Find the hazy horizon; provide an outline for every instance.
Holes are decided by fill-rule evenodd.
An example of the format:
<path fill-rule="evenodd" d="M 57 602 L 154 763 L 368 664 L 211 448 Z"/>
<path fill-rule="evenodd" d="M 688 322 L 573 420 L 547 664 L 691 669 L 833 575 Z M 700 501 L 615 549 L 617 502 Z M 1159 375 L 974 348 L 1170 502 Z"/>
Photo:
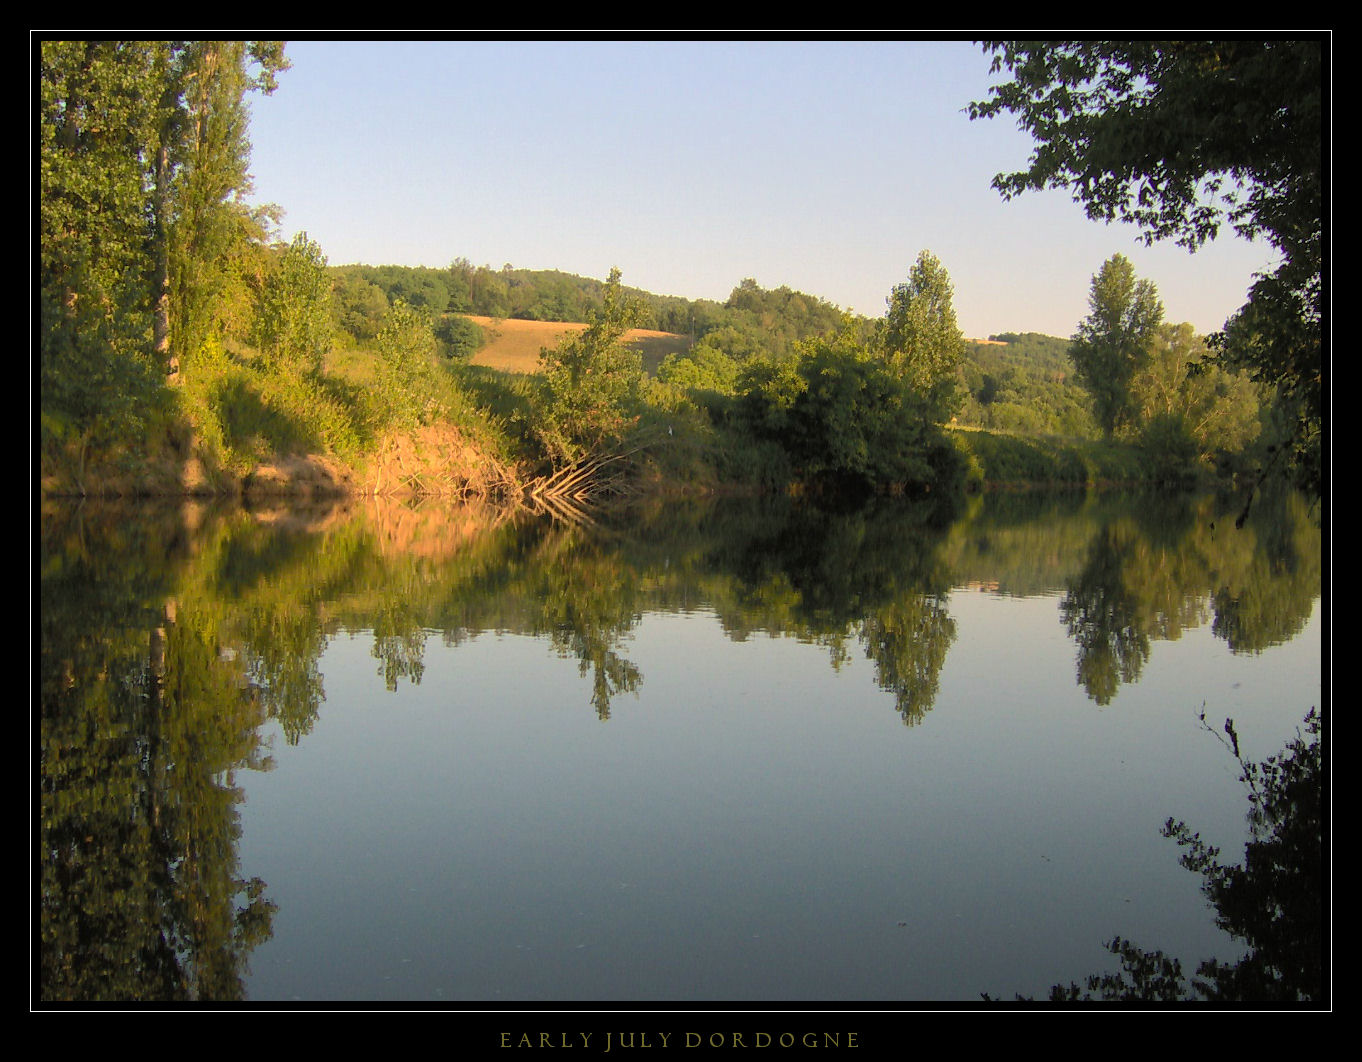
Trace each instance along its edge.
<path fill-rule="evenodd" d="M 937 255 L 952 277 L 959 326 L 972 339 L 1007 331 L 1069 336 L 1086 313 L 1090 278 L 1113 253 L 1124 253 L 1159 290 L 1168 320 L 1215 332 L 1241 306 L 1254 274 L 1273 264 L 1271 248 L 1226 234 L 1194 255 L 1168 242 L 1146 249 L 1133 226 L 1093 223 L 1065 192 L 1032 193 L 1006 203 L 989 184 L 995 173 L 1023 168 L 1034 144 L 1007 119 L 970 122 L 965 109 L 994 83 L 983 49 L 964 41 L 602 42 L 532 41 L 290 41 L 277 93 L 251 99 L 253 201 L 279 204 L 284 237 L 306 230 L 333 264 L 446 266 L 457 257 L 495 268 L 551 269 L 601 279 L 618 266 L 626 285 L 662 295 L 721 301 L 746 277 L 766 288 L 786 286 L 875 318 L 923 248 Z"/>

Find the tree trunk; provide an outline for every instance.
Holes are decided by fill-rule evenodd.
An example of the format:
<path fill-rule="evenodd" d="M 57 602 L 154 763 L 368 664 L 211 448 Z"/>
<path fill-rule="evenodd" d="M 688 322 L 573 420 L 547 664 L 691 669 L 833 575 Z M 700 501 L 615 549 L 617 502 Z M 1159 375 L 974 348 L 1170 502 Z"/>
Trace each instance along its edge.
<path fill-rule="evenodd" d="M 155 298 L 153 314 L 153 338 L 155 355 L 165 368 L 168 383 L 175 385 L 180 382 L 179 359 L 172 352 L 170 338 L 170 316 L 169 235 L 167 229 L 167 218 L 169 207 L 169 165 L 168 150 L 164 130 L 156 157 L 154 220 L 155 253 L 153 287 Z"/>

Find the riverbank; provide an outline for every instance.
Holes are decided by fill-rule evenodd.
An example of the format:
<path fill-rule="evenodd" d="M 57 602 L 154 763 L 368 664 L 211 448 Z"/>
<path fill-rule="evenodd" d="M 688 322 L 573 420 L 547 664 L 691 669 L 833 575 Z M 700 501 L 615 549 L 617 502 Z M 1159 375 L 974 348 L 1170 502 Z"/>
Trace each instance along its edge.
<path fill-rule="evenodd" d="M 519 498 L 535 484 L 537 470 L 504 460 L 457 426 L 444 422 L 386 434 L 370 451 L 350 459 L 331 454 L 309 453 L 275 454 L 230 467 L 214 463 L 192 440 L 167 443 L 154 455 L 109 455 L 81 467 L 76 454 L 42 454 L 39 489 L 44 497 L 284 497 L 302 499 L 325 497 L 416 496 L 497 500 Z M 948 435 L 960 454 L 965 471 L 960 485 L 965 492 L 1076 490 L 1224 483 L 1233 478 L 1204 473 L 1170 477 L 1149 460 L 1140 448 L 1128 443 L 1015 436 L 978 430 L 954 429 Z M 633 493 L 655 496 L 773 491 L 780 487 L 768 478 L 736 479 L 720 475 L 703 453 L 691 451 L 683 462 L 652 460 L 645 450 L 639 457 L 630 480 Z M 798 492 L 797 480 L 785 487 Z"/>
<path fill-rule="evenodd" d="M 371 451 L 349 460 L 336 455 L 307 453 L 269 455 L 253 463 L 228 467 L 215 463 L 192 441 L 164 446 L 156 455 L 115 455 L 80 466 L 74 455 L 44 454 L 40 466 L 39 492 L 45 497 L 178 497 L 289 496 L 303 499 L 317 497 L 427 495 L 457 498 L 493 498 L 512 495 L 522 489 L 527 479 L 520 470 L 501 461 L 451 424 L 443 423 L 385 435 Z"/>

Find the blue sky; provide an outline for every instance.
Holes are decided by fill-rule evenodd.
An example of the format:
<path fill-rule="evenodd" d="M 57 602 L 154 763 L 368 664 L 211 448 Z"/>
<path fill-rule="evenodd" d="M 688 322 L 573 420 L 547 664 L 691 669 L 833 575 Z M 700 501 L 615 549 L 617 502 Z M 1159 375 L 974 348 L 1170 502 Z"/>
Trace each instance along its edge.
<path fill-rule="evenodd" d="M 602 279 L 617 265 L 626 284 L 662 294 L 722 300 L 746 276 L 766 287 L 786 285 L 875 317 L 923 248 L 938 255 L 953 279 L 958 320 L 967 337 L 1022 330 L 1068 337 L 1086 313 L 1090 278 L 1110 255 L 1123 252 L 1158 288 L 1169 318 L 1212 332 L 1242 303 L 1253 274 L 1272 265 L 1271 249 L 1226 235 L 1194 256 L 1171 244 L 1144 249 L 1133 226 L 1093 223 L 1064 192 L 1032 193 L 1006 204 L 989 185 L 994 173 L 1023 167 L 1033 144 L 1008 118 L 970 123 L 964 109 L 990 85 L 989 60 L 975 44 L 948 41 L 604 42 L 514 41 L 293 41 L 286 50 L 292 64 L 272 97 L 252 99 L 254 199 L 283 207 L 283 236 L 305 229 L 334 263 L 444 265 L 461 256 L 479 265 L 553 268 Z"/>

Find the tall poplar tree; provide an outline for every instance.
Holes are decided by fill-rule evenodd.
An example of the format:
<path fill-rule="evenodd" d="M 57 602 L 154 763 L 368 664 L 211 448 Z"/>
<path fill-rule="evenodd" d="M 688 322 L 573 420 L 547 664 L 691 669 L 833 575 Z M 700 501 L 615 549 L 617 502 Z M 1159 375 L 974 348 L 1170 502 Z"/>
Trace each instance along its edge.
<path fill-rule="evenodd" d="M 277 73 L 287 68 L 282 41 L 188 41 L 163 44 L 164 88 L 156 158 L 155 228 L 158 246 L 165 250 L 157 256 L 157 339 L 172 376 L 178 371 L 181 358 L 200 349 L 218 325 L 215 312 L 225 290 L 229 250 L 239 242 L 263 239 L 263 232 L 242 200 L 250 189 L 247 93 L 255 90 L 269 95 L 277 86 Z"/>
<path fill-rule="evenodd" d="M 78 483 L 83 479 L 86 453 L 109 439 L 136 431 L 161 383 L 149 346 L 149 275 L 147 252 L 148 187 L 147 148 L 156 136 L 156 72 L 152 47 L 146 43 L 119 41 L 45 41 L 41 43 L 38 85 L 39 384 L 41 389 L 41 426 L 44 440 L 72 447 Z"/>
<path fill-rule="evenodd" d="M 134 429 L 166 376 L 210 334 L 225 261 L 234 243 L 259 236 L 240 197 L 249 189 L 245 94 L 274 91 L 277 73 L 286 67 L 282 42 L 244 41 L 193 42 L 43 40 L 38 53 L 40 371 L 44 430 L 53 437 L 86 445 Z"/>
<path fill-rule="evenodd" d="M 1089 315 L 1080 323 L 1069 352 L 1079 378 L 1092 397 L 1095 417 L 1107 438 L 1134 422 L 1137 412 L 1131 383 L 1147 363 L 1164 314 L 1154 284 L 1136 277 L 1132 263 L 1119 253 L 1106 262 L 1092 280 Z"/>
<path fill-rule="evenodd" d="M 939 259 L 925 249 L 919 254 L 906 282 L 895 287 L 888 300 L 888 311 L 880 343 L 881 356 L 893 372 L 927 402 L 931 418 L 939 422 L 947 420 L 958 409 L 959 399 L 955 386 L 955 374 L 963 353 L 964 343 L 952 304 L 953 288 L 948 274 Z"/>

